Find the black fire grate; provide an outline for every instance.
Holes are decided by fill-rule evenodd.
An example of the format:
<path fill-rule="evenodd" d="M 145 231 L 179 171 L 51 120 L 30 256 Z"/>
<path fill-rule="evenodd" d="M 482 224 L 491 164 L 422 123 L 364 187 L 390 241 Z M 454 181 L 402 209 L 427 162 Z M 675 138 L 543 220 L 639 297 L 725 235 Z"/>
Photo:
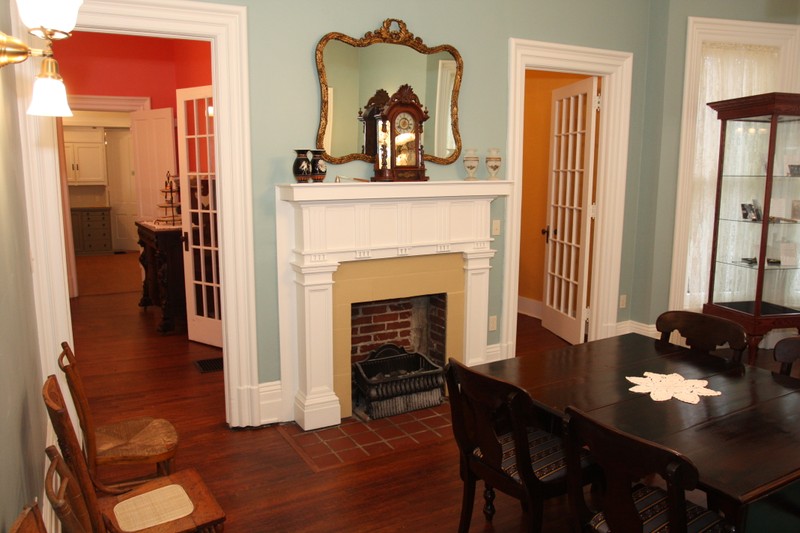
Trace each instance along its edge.
<path fill-rule="evenodd" d="M 220 358 L 215 358 L 200 360 L 194 362 L 200 372 L 203 373 L 214 372 L 223 370 L 223 357 L 218 357 Z"/>
<path fill-rule="evenodd" d="M 367 415 L 373 419 L 381 418 L 406 412 L 435 406 L 442 403 L 444 380 L 442 367 L 438 365 L 422 354 L 406 352 L 403 348 L 393 344 L 386 344 L 371 353 L 367 359 L 354 363 L 354 381 L 359 397 L 365 403 Z"/>

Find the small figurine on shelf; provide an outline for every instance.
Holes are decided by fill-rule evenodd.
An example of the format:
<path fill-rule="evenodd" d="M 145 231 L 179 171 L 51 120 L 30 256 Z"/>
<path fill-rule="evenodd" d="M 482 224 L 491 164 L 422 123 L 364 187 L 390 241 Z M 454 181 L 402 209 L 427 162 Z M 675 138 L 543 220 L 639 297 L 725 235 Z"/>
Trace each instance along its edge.
<path fill-rule="evenodd" d="M 164 202 L 159 204 L 158 207 L 164 210 L 163 216 L 156 219 L 154 223 L 159 224 L 175 226 L 181 224 L 180 211 L 180 199 L 178 183 L 178 176 L 172 176 L 168 170 L 164 184 L 164 186 L 161 191 L 164 196 Z"/>

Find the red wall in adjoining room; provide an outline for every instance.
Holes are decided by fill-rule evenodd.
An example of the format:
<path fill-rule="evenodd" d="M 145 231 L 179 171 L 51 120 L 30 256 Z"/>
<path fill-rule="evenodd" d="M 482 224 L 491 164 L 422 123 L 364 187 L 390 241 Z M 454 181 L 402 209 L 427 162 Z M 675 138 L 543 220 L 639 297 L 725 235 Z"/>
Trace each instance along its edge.
<path fill-rule="evenodd" d="M 208 85 L 212 84 L 211 63 L 211 47 L 209 42 L 97 33 L 76 31 L 70 38 L 55 43 L 53 48 L 68 94 L 102 96 L 150 96 L 152 108 L 176 107 L 175 90 L 179 88 Z"/>

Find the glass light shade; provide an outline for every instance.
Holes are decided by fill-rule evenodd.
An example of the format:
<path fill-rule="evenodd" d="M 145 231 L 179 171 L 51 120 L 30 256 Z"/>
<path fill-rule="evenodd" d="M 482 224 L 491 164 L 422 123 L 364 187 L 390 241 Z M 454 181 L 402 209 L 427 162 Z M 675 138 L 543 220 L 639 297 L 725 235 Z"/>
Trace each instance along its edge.
<path fill-rule="evenodd" d="M 31 30 L 42 28 L 57 31 L 51 38 L 64 38 L 75 28 L 79 8 L 83 4 L 83 0 L 16 0 L 20 17 L 27 28 Z M 37 37 L 42 37 L 39 33 L 33 32 Z"/>
<path fill-rule="evenodd" d="M 54 59 L 47 57 L 43 60 L 41 72 L 34 81 L 32 100 L 26 114 L 38 116 L 69 117 L 74 116 L 68 104 L 65 86 L 61 77 L 58 72 L 58 65 Z"/>

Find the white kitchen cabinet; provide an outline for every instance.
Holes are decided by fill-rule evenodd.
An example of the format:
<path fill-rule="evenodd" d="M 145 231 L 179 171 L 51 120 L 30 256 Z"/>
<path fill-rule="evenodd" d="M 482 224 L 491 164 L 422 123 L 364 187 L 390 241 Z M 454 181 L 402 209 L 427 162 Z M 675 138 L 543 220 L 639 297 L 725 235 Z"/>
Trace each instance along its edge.
<path fill-rule="evenodd" d="M 85 127 L 66 127 L 64 131 L 64 146 L 68 185 L 107 185 L 107 173 L 104 132 L 103 128 Z"/>

